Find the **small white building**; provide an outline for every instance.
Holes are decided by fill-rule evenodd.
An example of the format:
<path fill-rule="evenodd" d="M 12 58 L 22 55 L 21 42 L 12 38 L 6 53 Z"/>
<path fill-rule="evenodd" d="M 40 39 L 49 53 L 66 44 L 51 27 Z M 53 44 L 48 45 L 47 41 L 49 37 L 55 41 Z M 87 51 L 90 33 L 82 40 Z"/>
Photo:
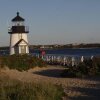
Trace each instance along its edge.
<path fill-rule="evenodd" d="M 12 19 L 12 25 L 9 29 L 8 27 L 8 32 L 10 35 L 10 55 L 17 54 L 24 54 L 29 53 L 29 48 L 27 36 L 27 33 L 29 33 L 29 31 L 28 27 L 24 25 L 25 18 L 24 20 L 23 18 L 19 16 L 19 12 L 17 12 L 17 16 L 16 17 Z"/>

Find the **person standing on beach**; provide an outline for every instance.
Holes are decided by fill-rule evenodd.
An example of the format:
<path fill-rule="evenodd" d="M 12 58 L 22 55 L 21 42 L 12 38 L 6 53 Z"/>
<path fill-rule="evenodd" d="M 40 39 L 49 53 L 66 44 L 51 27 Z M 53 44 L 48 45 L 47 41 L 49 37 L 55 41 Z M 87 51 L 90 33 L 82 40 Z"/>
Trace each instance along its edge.
<path fill-rule="evenodd" d="M 39 52 L 40 58 L 44 59 L 44 57 L 46 53 L 45 54 L 45 50 L 41 49 L 40 50 Z"/>

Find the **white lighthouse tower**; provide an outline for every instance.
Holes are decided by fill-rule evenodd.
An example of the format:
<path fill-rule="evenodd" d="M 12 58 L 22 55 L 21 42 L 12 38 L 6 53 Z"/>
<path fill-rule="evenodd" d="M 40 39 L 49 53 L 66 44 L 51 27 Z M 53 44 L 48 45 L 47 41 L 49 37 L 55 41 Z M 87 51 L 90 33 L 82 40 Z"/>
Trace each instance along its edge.
<path fill-rule="evenodd" d="M 29 33 L 29 31 L 28 27 L 24 25 L 25 18 L 24 20 L 23 18 L 19 16 L 19 12 L 17 12 L 17 16 L 16 17 L 12 19 L 12 25 L 9 29 L 8 27 L 8 32 L 10 35 L 10 55 L 17 54 L 24 54 L 29 53 L 29 48 L 27 36 L 27 33 Z"/>

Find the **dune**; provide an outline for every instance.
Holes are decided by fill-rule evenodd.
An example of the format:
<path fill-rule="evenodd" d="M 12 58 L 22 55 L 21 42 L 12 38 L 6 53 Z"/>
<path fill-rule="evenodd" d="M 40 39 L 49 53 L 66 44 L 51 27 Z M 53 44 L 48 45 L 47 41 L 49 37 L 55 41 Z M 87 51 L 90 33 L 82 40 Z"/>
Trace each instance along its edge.
<path fill-rule="evenodd" d="M 41 68 L 37 67 L 29 70 L 27 71 L 23 71 L 21 72 L 14 69 L 10 69 L 6 68 L 4 69 L 0 69 L 0 78 L 6 76 L 10 78 L 11 79 L 15 79 L 25 82 L 49 82 L 51 83 L 60 85 L 64 88 L 64 92 L 65 92 L 67 97 L 62 100 L 66 100 L 66 98 L 70 100 L 80 100 L 82 97 L 82 100 L 86 99 L 86 100 L 90 99 L 95 100 L 100 100 L 100 95 L 99 97 L 100 91 L 100 77 L 96 77 L 84 78 L 64 78 L 60 77 L 60 74 L 64 68 L 59 66 L 58 67 L 56 66 L 49 66 L 47 67 Z"/>

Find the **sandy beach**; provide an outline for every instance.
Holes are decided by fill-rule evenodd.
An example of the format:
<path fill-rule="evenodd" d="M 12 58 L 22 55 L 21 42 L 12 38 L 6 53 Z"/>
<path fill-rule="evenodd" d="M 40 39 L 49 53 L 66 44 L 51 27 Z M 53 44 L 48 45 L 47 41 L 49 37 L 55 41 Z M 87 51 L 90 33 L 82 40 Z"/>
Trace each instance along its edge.
<path fill-rule="evenodd" d="M 10 78 L 11 79 L 15 79 L 25 82 L 49 82 L 55 84 L 61 85 L 64 89 L 64 93 L 65 92 L 67 96 L 63 98 L 65 99 L 64 100 L 90 100 L 88 99 L 95 100 L 100 100 L 100 77 L 92 77 L 83 79 L 75 78 L 64 78 L 60 77 L 60 73 L 66 68 L 64 68 L 60 66 L 49 66 L 47 67 L 41 68 L 37 67 L 29 70 L 28 71 L 24 71 L 20 72 L 16 70 L 11 70 L 7 68 L 3 69 L 0 70 L 0 76 L 2 77 L 6 76 Z"/>

